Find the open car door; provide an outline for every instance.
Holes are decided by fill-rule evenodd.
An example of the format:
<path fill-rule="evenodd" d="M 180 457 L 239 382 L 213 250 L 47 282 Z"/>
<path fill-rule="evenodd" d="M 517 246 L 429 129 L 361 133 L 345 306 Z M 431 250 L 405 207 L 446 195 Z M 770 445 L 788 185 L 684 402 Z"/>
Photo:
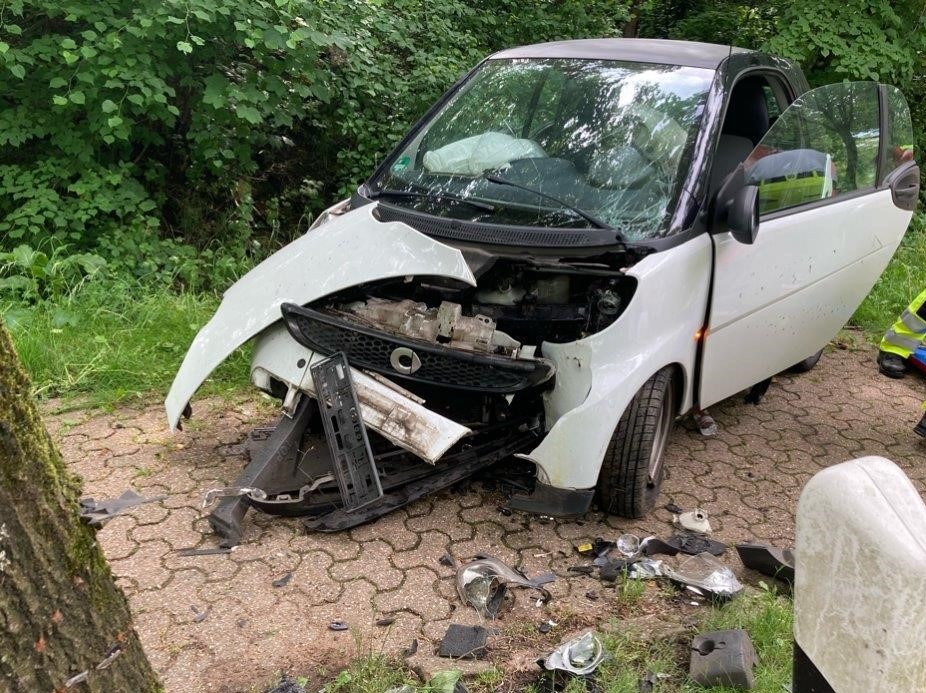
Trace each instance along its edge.
<path fill-rule="evenodd" d="M 721 213 L 714 217 L 715 262 L 711 302 L 702 355 L 700 403 L 704 408 L 786 369 L 822 349 L 846 323 L 879 278 L 896 249 L 910 221 L 919 191 L 919 171 L 913 159 L 913 133 L 908 107 L 899 89 L 870 82 L 832 84 L 807 92 L 784 111 L 718 194 L 717 209 L 733 198 L 735 189 L 758 188 L 758 222 L 753 236 L 737 240 Z"/>

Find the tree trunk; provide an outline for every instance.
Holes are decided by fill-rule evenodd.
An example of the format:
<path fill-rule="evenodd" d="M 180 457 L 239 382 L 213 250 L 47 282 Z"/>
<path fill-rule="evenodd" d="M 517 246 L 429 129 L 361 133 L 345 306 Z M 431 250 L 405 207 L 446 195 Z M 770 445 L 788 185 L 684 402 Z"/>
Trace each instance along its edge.
<path fill-rule="evenodd" d="M 623 27 L 622 34 L 623 38 L 637 38 L 639 35 L 640 10 L 641 0 L 633 0 L 629 8 L 629 16 Z"/>
<path fill-rule="evenodd" d="M 69 691 L 129 692 L 140 693 L 159 690 L 157 680 L 141 648 L 124 595 L 115 583 L 92 529 L 80 521 L 78 514 L 79 481 L 70 474 L 41 420 L 30 393 L 30 384 L 4 326 L 0 323 L 0 691 L 47 693 L 65 691 L 65 682 L 87 671 L 84 683 L 73 683 Z M 116 651 L 118 655 L 100 670 L 96 667 Z"/>

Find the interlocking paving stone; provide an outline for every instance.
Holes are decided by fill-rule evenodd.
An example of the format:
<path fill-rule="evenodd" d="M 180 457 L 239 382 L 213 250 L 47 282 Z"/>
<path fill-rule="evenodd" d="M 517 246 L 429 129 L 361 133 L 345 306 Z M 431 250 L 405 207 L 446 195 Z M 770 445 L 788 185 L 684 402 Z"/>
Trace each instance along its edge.
<path fill-rule="evenodd" d="M 627 532 L 669 535 L 671 515 L 660 506 L 671 500 L 687 509 L 700 505 L 710 514 L 715 537 L 727 543 L 755 539 L 789 545 L 793 540 L 793 515 L 802 485 L 818 470 L 861 454 L 885 455 L 903 467 L 921 493 L 926 489 L 926 445 L 912 433 L 926 389 L 921 378 L 893 381 L 877 376 L 873 349 L 852 350 L 830 350 L 811 374 L 778 376 L 760 406 L 745 404 L 741 394 L 710 409 L 721 430 L 715 438 L 703 438 L 689 421 L 677 424 L 667 450 L 668 477 L 657 509 L 644 521 L 628 521 L 593 511 L 579 521 L 555 520 L 546 524 L 526 515 L 499 513 L 505 499 L 476 485 L 427 498 L 370 524 L 337 534 L 306 534 L 297 520 L 248 514 L 244 544 L 229 554 L 180 558 L 178 548 L 215 546 L 199 504 L 207 489 L 232 482 L 245 462 L 242 445 L 250 428 L 270 422 L 274 412 L 258 397 L 209 398 L 195 402 L 195 418 L 178 434 L 168 433 L 160 404 L 99 415 L 89 410 L 48 415 L 45 419 L 71 469 L 84 478 L 84 495 L 107 498 L 131 487 L 144 494 L 167 493 L 165 501 L 136 508 L 106 524 L 97 534 L 119 583 L 128 596 L 145 649 L 169 692 L 256 690 L 283 671 L 301 674 L 336 668 L 361 651 L 401 652 L 417 636 L 422 649 L 413 662 L 428 667 L 435 647 L 450 623 L 480 623 L 475 611 L 458 603 L 452 570 L 438 561 L 448 551 L 461 561 L 483 551 L 522 567 L 529 576 L 552 570 L 560 577 L 549 587 L 555 600 L 539 609 L 527 592 L 517 591 L 514 609 L 498 620 L 500 630 L 564 615 L 591 624 L 615 618 L 615 602 L 594 578 L 568 574 L 568 567 L 582 562 L 572 549 L 578 540 Z M 509 651 L 502 665 L 531 667 L 537 651 Z M 334 619 L 346 621 L 352 630 L 332 633 L 326 626 Z M 294 575 L 286 587 L 274 588 L 271 583 L 290 570 Z M 193 607 L 211 610 L 202 622 L 194 623 Z M 724 558 L 738 573 L 745 571 L 734 554 Z M 384 614 L 396 618 L 390 627 L 374 625 Z M 597 602 L 584 597 L 590 589 L 601 593 Z M 658 597 L 648 619 L 659 619 Z M 551 633 L 551 645 L 564 634 Z"/>

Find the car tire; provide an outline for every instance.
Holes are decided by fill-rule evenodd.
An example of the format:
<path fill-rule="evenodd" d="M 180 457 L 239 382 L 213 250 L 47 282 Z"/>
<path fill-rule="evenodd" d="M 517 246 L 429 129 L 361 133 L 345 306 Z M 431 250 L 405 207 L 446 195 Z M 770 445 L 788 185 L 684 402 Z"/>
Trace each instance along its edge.
<path fill-rule="evenodd" d="M 601 510 L 627 518 L 642 518 L 655 504 L 664 475 L 664 453 L 667 440 L 675 418 L 675 383 L 673 369 L 669 367 L 658 372 L 645 383 L 633 398 L 619 421 L 605 455 L 596 488 L 596 501 Z"/>
<path fill-rule="evenodd" d="M 795 373 L 804 373 L 813 369 L 821 358 L 824 350 L 822 349 L 798 363 L 792 366 L 788 370 L 788 372 Z"/>

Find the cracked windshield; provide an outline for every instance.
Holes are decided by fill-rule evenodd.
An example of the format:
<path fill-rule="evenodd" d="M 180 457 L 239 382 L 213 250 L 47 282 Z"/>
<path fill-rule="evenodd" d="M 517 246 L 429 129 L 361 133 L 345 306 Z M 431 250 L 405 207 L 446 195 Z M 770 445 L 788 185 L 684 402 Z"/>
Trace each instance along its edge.
<path fill-rule="evenodd" d="M 713 70 L 680 66 L 580 59 L 532 60 L 490 60 L 431 118 L 404 149 L 393 154 L 384 173 L 371 183 L 373 197 L 438 216 L 496 224 L 572 228 L 611 228 L 627 241 L 663 236 L 697 129 Z"/>

